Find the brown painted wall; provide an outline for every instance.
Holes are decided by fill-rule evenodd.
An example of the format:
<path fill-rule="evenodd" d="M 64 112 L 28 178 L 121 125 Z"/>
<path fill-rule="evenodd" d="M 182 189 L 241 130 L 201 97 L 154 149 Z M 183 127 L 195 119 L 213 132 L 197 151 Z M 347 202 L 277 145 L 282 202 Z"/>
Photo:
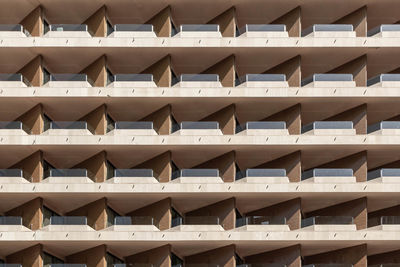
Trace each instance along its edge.
<path fill-rule="evenodd" d="M 105 151 L 103 151 L 99 153 L 74 166 L 73 168 L 83 168 L 88 170 L 89 174 L 88 174 L 91 179 L 95 182 L 102 182 L 106 181 L 107 177 L 107 169 L 106 162 L 107 156 Z"/>
<path fill-rule="evenodd" d="M 86 264 L 87 267 L 106 267 L 107 265 L 105 256 L 107 251 L 106 245 L 101 245 L 96 247 L 88 249 L 84 251 L 73 254 L 66 257 L 66 262 L 70 263 L 81 264 Z"/>
<path fill-rule="evenodd" d="M 286 75 L 286 79 L 290 87 L 299 87 L 301 83 L 301 56 L 298 55 L 285 61 L 284 62 L 279 64 L 264 72 L 266 74 L 284 74 Z"/>
<path fill-rule="evenodd" d="M 88 25 L 88 29 L 91 34 L 96 37 L 106 37 L 107 35 L 106 13 L 106 12 L 106 8 L 107 7 L 103 6 L 100 8 L 93 14 L 82 23 Z"/>
<path fill-rule="evenodd" d="M 363 151 L 343 158 L 338 159 L 334 161 L 323 164 L 314 168 L 352 168 L 355 177 L 357 182 L 365 182 L 367 179 L 367 174 L 368 170 L 367 165 L 367 151 Z"/>
<path fill-rule="evenodd" d="M 103 87 L 107 85 L 106 60 L 107 61 L 105 54 L 97 59 L 92 63 L 84 68 L 80 73 L 83 73 L 87 75 L 88 79 L 90 79 L 93 83 L 92 85 L 96 87 Z"/>
<path fill-rule="evenodd" d="M 218 168 L 220 177 L 222 178 L 224 182 L 233 182 L 235 181 L 236 171 L 235 160 L 236 156 L 235 151 L 231 151 L 222 155 L 202 163 L 192 168 Z"/>
<path fill-rule="evenodd" d="M 256 168 L 284 168 L 286 169 L 286 173 L 290 182 L 300 182 L 301 180 L 301 151 L 297 151 L 292 153 L 271 161 L 262 164 L 255 167 Z"/>
<path fill-rule="evenodd" d="M 297 104 L 295 105 L 290 107 L 286 109 L 271 115 L 261 121 L 285 121 L 289 134 L 291 134 L 296 135 L 301 134 L 301 104 Z"/>
<path fill-rule="evenodd" d="M 232 7 L 222 13 L 208 22 L 207 24 L 218 24 L 220 29 L 221 35 L 224 37 L 235 37 L 236 31 L 236 11 L 235 7 Z"/>
<path fill-rule="evenodd" d="M 43 84 L 43 73 L 42 69 L 43 59 L 41 55 L 39 55 L 33 59 L 23 67 L 15 73 L 21 73 L 29 82 L 32 86 L 42 86 Z"/>
<path fill-rule="evenodd" d="M 94 134 L 101 135 L 102 135 L 106 134 L 107 124 L 106 113 L 107 115 L 107 108 L 105 104 L 102 104 L 102 105 L 98 107 L 81 118 L 77 121 L 86 121 L 88 125 L 93 129 L 90 130 L 94 131 Z"/>
<path fill-rule="evenodd" d="M 210 74 L 218 74 L 222 86 L 227 87 L 231 87 L 235 86 L 235 57 L 234 55 L 230 55 L 204 71 L 201 73 Z"/>
<path fill-rule="evenodd" d="M 39 150 L 39 151 L 35 152 L 29 156 L 11 166 L 10 169 L 17 168 L 17 169 L 21 169 L 23 170 L 23 174 L 26 179 L 32 182 L 40 182 L 43 178 L 43 152 Z"/>
<path fill-rule="evenodd" d="M 160 87 L 170 87 L 171 85 L 172 80 L 171 67 L 171 56 L 167 55 L 150 66 L 141 72 L 141 73 L 146 74 L 153 74 L 153 79 L 157 86 Z"/>
<path fill-rule="evenodd" d="M 24 28 L 24 29 L 28 30 L 31 35 L 37 37 L 37 36 L 41 36 L 43 33 L 43 11 L 41 6 L 38 6 L 25 17 L 19 24 L 21 24 Z"/>
<path fill-rule="evenodd" d="M 367 35 L 367 6 L 363 6 L 338 20 L 333 23 L 334 24 L 352 24 L 357 37 L 366 37 Z"/>
<path fill-rule="evenodd" d="M 34 135 L 41 134 L 43 131 L 44 127 L 43 114 L 44 116 L 43 108 L 42 104 L 38 104 L 26 112 L 16 119 L 14 120 L 16 121 L 20 121 L 31 130 L 31 134 L 36 134 Z"/>
<path fill-rule="evenodd" d="M 235 198 L 230 198 L 204 207 L 186 213 L 185 216 L 215 216 L 219 217 L 220 224 L 225 230 L 229 230 L 235 228 L 236 217 L 235 210 Z"/>
<path fill-rule="evenodd" d="M 328 263 L 342 263 L 353 264 L 354 267 L 367 267 L 367 247 L 366 243 L 361 245 L 355 246 L 341 249 L 319 254 L 304 257 L 303 265 L 307 264 Z"/>
<path fill-rule="evenodd" d="M 356 86 L 366 86 L 367 82 L 367 55 L 363 55 L 336 68 L 328 72 L 329 73 L 336 73 L 353 74 L 353 78 L 356 84 Z"/>
<path fill-rule="evenodd" d="M 163 9 L 146 22 L 145 24 L 152 24 L 154 28 L 154 31 L 158 37 L 170 37 L 172 29 L 171 28 L 171 10 L 170 6 L 167 6 L 167 7 Z"/>
<path fill-rule="evenodd" d="M 170 228 L 171 226 L 171 198 L 167 198 L 162 200 L 141 208 L 133 211 L 127 214 L 127 216 L 149 216 L 154 218 L 155 225 L 161 230 L 165 230 Z"/>
<path fill-rule="evenodd" d="M 300 37 L 301 35 L 301 10 L 300 6 L 298 6 L 275 20 L 269 24 L 285 24 L 286 26 L 286 30 L 288 31 L 289 37 Z"/>
<path fill-rule="evenodd" d="M 217 121 L 221 130 L 224 135 L 231 135 L 235 134 L 236 125 L 235 114 L 235 106 L 236 105 L 232 104 L 228 106 L 227 106 L 200 120 L 201 121 Z"/>
<path fill-rule="evenodd" d="M 220 266 L 221 267 L 233 267 L 236 265 L 235 262 L 235 245 L 230 245 L 222 247 L 193 255 L 192 255 L 185 257 L 185 263 L 188 264 L 216 264 Z"/>
<path fill-rule="evenodd" d="M 350 109 L 338 114 L 324 120 L 327 121 L 351 121 L 353 122 L 353 126 L 356 130 L 356 134 L 366 134 L 367 132 L 367 104 L 363 104 L 351 109 Z"/>
<path fill-rule="evenodd" d="M 262 253 L 252 255 L 245 257 L 245 262 L 248 264 L 265 264 L 269 263 L 274 264 L 280 264 L 285 265 L 288 267 L 301 267 L 301 247 L 298 243 L 298 245 L 291 246 Z"/>
<path fill-rule="evenodd" d="M 149 168 L 153 169 L 154 174 L 159 181 L 160 182 L 165 183 L 170 181 L 171 179 L 172 173 L 171 158 L 172 156 L 171 151 L 167 151 L 157 156 L 137 165 L 132 168 Z"/>
<path fill-rule="evenodd" d="M 371 255 L 367 257 L 368 265 L 373 265 L 389 263 L 400 263 L 400 250 L 395 250 L 388 252 L 379 254 Z"/>
<path fill-rule="evenodd" d="M 33 230 L 37 230 L 41 228 L 42 226 L 43 216 L 42 212 L 43 200 L 42 198 L 36 198 L 34 199 L 29 201 L 21 205 L 6 212 L 5 213 L 6 216 L 20 216 L 22 217 L 23 225 L 28 228 Z"/>
<path fill-rule="evenodd" d="M 86 216 L 87 218 L 87 224 L 96 230 L 100 230 L 106 228 L 107 226 L 107 213 L 106 215 L 107 200 L 106 198 L 102 198 L 100 199 L 95 201 L 67 213 L 66 215 L 69 216 Z"/>
<path fill-rule="evenodd" d="M 306 213 L 306 217 L 321 216 L 352 216 L 354 220 L 354 224 L 355 224 L 358 230 L 367 228 L 367 198 L 365 197 L 341 203 L 331 206 Z"/>
<path fill-rule="evenodd" d="M 42 267 L 43 265 L 43 261 L 42 256 L 43 246 L 40 244 L 38 244 L 33 246 L 14 253 L 10 255 L 6 256 L 6 262 L 10 264 L 22 264 L 22 267 Z"/>
<path fill-rule="evenodd" d="M 299 229 L 301 224 L 301 198 L 296 198 L 290 200 L 272 205 L 264 208 L 249 212 L 244 215 L 249 216 L 281 216 L 285 217 L 289 226 L 291 230 Z"/>
<path fill-rule="evenodd" d="M 152 121 L 154 129 L 158 134 L 163 135 L 167 135 L 171 133 L 172 123 L 171 116 L 172 109 L 170 104 L 168 104 L 154 112 L 150 114 L 139 120 L 140 121 Z"/>
<path fill-rule="evenodd" d="M 129 263 L 134 264 L 153 264 L 153 266 L 162 267 L 170 267 L 171 265 L 170 252 L 171 254 L 171 245 L 165 245 L 160 247 L 159 247 L 142 252 L 129 256 L 125 258 L 125 261 L 128 265 Z"/>

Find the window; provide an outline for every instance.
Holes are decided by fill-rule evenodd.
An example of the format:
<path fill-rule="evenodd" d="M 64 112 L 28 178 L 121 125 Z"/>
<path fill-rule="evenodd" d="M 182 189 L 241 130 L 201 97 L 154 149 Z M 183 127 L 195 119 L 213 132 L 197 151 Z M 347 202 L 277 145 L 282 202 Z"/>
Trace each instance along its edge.
<path fill-rule="evenodd" d="M 179 267 L 183 266 L 183 260 L 175 254 L 171 252 L 171 266 L 174 267 Z"/>
<path fill-rule="evenodd" d="M 45 84 L 50 81 L 50 73 L 47 69 L 43 67 L 42 69 L 43 73 L 43 84 Z"/>
<path fill-rule="evenodd" d="M 111 162 L 107 160 L 106 163 L 107 174 L 106 179 L 112 179 L 110 178 L 114 177 L 114 171 L 116 168 Z"/>
<path fill-rule="evenodd" d="M 114 76 L 112 72 L 107 68 L 106 67 L 107 79 L 107 85 L 113 82 L 114 82 Z"/>
<path fill-rule="evenodd" d="M 108 19 L 106 19 L 107 31 L 107 35 L 110 35 L 114 30 L 112 25 Z"/>
<path fill-rule="evenodd" d="M 107 251 L 106 256 L 107 267 L 114 267 L 115 264 L 121 264 L 125 263 L 119 258 L 108 252 Z"/>
<path fill-rule="evenodd" d="M 43 213 L 43 219 L 42 226 L 45 226 L 50 225 L 50 218 L 53 216 L 59 216 L 59 214 L 58 214 L 52 210 L 50 209 L 45 206 L 44 205 L 42 209 Z"/>
<path fill-rule="evenodd" d="M 120 216 L 118 213 L 109 207 L 106 208 L 107 220 L 107 227 L 114 225 L 115 219 L 115 217 Z"/>
<path fill-rule="evenodd" d="M 43 253 L 43 267 L 51 267 L 52 264 L 63 264 L 64 262 L 64 261 L 48 253 L 44 252 Z"/>
<path fill-rule="evenodd" d="M 44 124 L 44 128 L 43 130 L 45 131 L 49 129 L 50 129 L 50 124 L 52 120 L 45 114 L 43 116 Z"/>
<path fill-rule="evenodd" d="M 47 20 L 43 19 L 43 32 L 44 30 L 43 34 L 45 34 L 50 30 L 50 26 Z"/>
<path fill-rule="evenodd" d="M 107 132 L 109 132 L 115 129 L 115 122 L 108 113 L 106 116 L 107 126 Z"/>

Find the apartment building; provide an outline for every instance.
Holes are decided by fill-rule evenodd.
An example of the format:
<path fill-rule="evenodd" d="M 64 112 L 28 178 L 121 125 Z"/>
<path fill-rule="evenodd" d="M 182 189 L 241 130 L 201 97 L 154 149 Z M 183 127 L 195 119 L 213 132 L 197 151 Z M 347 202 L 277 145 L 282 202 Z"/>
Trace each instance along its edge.
<path fill-rule="evenodd" d="M 151 267 L 400 267 L 400 2 L 392 0 L 91 0 L 0 0 L 0 267 L 121 267 L 126 266 Z"/>

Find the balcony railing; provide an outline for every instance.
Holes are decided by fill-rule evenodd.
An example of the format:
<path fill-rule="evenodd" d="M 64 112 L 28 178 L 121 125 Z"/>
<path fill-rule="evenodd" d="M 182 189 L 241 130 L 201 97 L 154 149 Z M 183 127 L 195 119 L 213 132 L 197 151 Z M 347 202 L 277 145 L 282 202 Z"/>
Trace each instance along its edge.
<path fill-rule="evenodd" d="M 382 216 L 378 217 L 368 218 L 368 227 L 376 226 L 381 225 L 400 225 L 400 216 Z"/>
<path fill-rule="evenodd" d="M 153 75 L 151 74 L 117 74 L 115 75 L 114 76 L 114 82 L 152 82 L 153 80 Z"/>
<path fill-rule="evenodd" d="M 219 127 L 219 123 L 214 121 L 184 121 L 186 122 L 182 122 L 179 124 L 173 124 L 172 127 L 172 132 L 174 132 L 180 130 L 180 129 L 185 130 L 216 130 L 220 129 Z"/>
<path fill-rule="evenodd" d="M 316 216 L 314 217 L 306 218 L 301 220 L 301 227 L 305 227 L 313 225 L 349 225 L 354 224 L 354 222 L 353 217 L 349 216 Z"/>
<path fill-rule="evenodd" d="M 0 121 L 0 130 L 22 130 L 29 134 L 31 132 L 30 129 L 21 122 L 19 121 Z"/>
<path fill-rule="evenodd" d="M 54 129 L 61 130 L 85 130 L 85 129 L 91 132 L 92 134 L 94 131 L 94 129 L 85 121 L 52 121 L 47 125 L 46 125 L 44 130 L 51 129 L 56 130 Z"/>
<path fill-rule="evenodd" d="M 154 174 L 152 169 L 115 169 L 114 172 L 114 177 L 154 177 Z"/>
<path fill-rule="evenodd" d="M 145 216 L 132 216 L 134 217 L 126 216 L 116 216 L 114 220 L 114 225 L 154 225 L 154 219 L 153 217 Z"/>
<path fill-rule="evenodd" d="M 244 130 L 269 130 L 286 129 L 286 122 L 282 121 L 250 121 L 252 122 L 247 122 L 244 124 L 236 126 L 236 133 L 238 133 Z"/>
<path fill-rule="evenodd" d="M 113 27 L 114 31 L 121 32 L 153 32 L 153 25 L 149 24 L 115 24 Z"/>
<path fill-rule="evenodd" d="M 0 216 L 0 225 L 22 225 L 22 217 L 18 216 Z"/>
<path fill-rule="evenodd" d="M 50 219 L 50 225 L 87 225 L 87 217 L 83 216 L 51 216 Z"/>
<path fill-rule="evenodd" d="M 311 33 L 314 32 L 322 31 L 323 32 L 352 32 L 353 30 L 353 25 L 349 24 L 314 24 L 314 25 L 302 31 L 302 35 L 303 37 L 306 36 Z"/>
<path fill-rule="evenodd" d="M 58 74 L 50 74 L 50 81 L 54 82 L 54 81 L 73 82 L 88 82 L 88 76 L 85 74 L 73 74 L 62 73 Z"/>
<path fill-rule="evenodd" d="M 180 82 L 219 82 L 219 75 L 217 74 L 182 74 L 178 77 L 174 77 L 172 80 L 172 86 Z"/>
<path fill-rule="evenodd" d="M 53 264 L 53 263 L 48 266 L 53 267 L 86 267 L 86 264 L 80 264 L 64 263 L 59 263 Z M 46 267 L 45 265 L 44 267 Z"/>
<path fill-rule="evenodd" d="M 400 177 L 400 168 L 382 168 L 380 169 L 379 169 L 368 172 L 367 176 L 367 180 L 370 180 L 381 177 Z"/>
<path fill-rule="evenodd" d="M 246 82 L 285 82 L 286 80 L 286 75 L 284 74 L 247 74 L 243 76 L 242 76 L 235 80 L 236 87 L 237 86 Z"/>
<path fill-rule="evenodd" d="M 21 25 L 19 24 L 0 24 L 0 33 L 1 31 L 10 32 L 21 32 L 27 36 L 31 36 L 31 35 L 28 30 L 24 29 L 25 28 Z"/>
<path fill-rule="evenodd" d="M 189 216 L 182 218 L 183 217 L 174 218 L 171 223 L 171 225 L 172 227 L 180 225 L 219 225 L 220 223 L 219 217 L 215 216 Z"/>
<path fill-rule="evenodd" d="M 286 223 L 286 219 L 285 217 L 273 216 L 247 216 L 249 217 L 240 218 L 236 219 L 236 227 L 239 227 L 247 225 L 285 225 Z"/>
<path fill-rule="evenodd" d="M 180 25 L 179 30 L 181 32 L 219 32 L 219 25 L 217 24 L 182 24 L 184 25 Z"/>
<path fill-rule="evenodd" d="M 0 82 L 23 82 L 27 87 L 31 86 L 30 82 L 21 74 L 19 73 L 0 73 Z"/>
<path fill-rule="evenodd" d="M 49 25 L 49 30 L 52 31 L 72 31 L 76 32 L 83 31 L 88 31 L 88 26 L 85 24 L 53 24 Z"/>
<path fill-rule="evenodd" d="M 81 169 L 77 168 L 75 169 L 50 169 L 45 171 L 44 174 L 44 178 L 51 177 L 89 177 L 89 173 L 88 173 L 87 169 Z"/>
<path fill-rule="evenodd" d="M 318 129 L 353 129 L 353 122 L 351 121 L 315 121 L 302 127 L 302 133 L 309 132 L 307 131 Z"/>
<path fill-rule="evenodd" d="M 388 82 L 399 82 L 400 80 L 400 74 L 381 74 L 367 80 L 367 86 L 371 86 L 378 83 L 387 81 Z"/>
<path fill-rule="evenodd" d="M 172 174 L 172 180 L 181 177 L 219 177 L 219 170 L 217 169 L 183 169 L 175 171 Z"/>
<path fill-rule="evenodd" d="M 251 263 L 247 264 L 244 264 L 236 265 L 236 267 L 286 267 L 288 266 L 284 264 L 272 263 Z"/>
<path fill-rule="evenodd" d="M 302 265 L 302 267 L 353 267 L 353 264 L 341 263 L 317 263 L 319 264 L 314 264 Z"/>
<path fill-rule="evenodd" d="M 369 31 L 368 30 L 367 36 L 370 37 L 378 33 L 386 31 L 386 32 L 395 31 L 400 32 L 400 25 L 398 24 L 383 24 L 379 26 L 374 28 Z"/>
<path fill-rule="evenodd" d="M 380 130 L 385 129 L 400 129 L 400 121 L 381 121 L 381 122 L 371 125 L 367 127 L 367 132 L 370 133 Z"/>
<path fill-rule="evenodd" d="M 154 265 L 150 263 L 121 263 L 117 264 L 113 264 L 113 267 L 154 267 Z M 173 265 L 172 267 L 174 267 Z"/>
<path fill-rule="evenodd" d="M 239 180 L 243 178 L 250 177 L 286 177 L 286 170 L 284 169 L 272 169 L 274 168 L 266 169 L 261 169 L 263 168 L 258 169 L 254 168 L 255 169 L 247 169 L 244 171 L 238 171 L 236 174 L 236 180 Z"/>
<path fill-rule="evenodd" d="M 313 177 L 352 177 L 353 175 L 353 169 L 347 168 L 316 168 L 314 169 L 308 170 L 303 172 L 301 176 L 302 180 L 304 180 Z"/>
<path fill-rule="evenodd" d="M 239 29 L 239 34 L 242 34 L 246 32 L 285 32 L 286 30 L 286 25 L 284 24 L 246 24 L 245 26 Z"/>
<path fill-rule="evenodd" d="M 349 82 L 353 81 L 353 75 L 351 74 L 337 74 L 329 73 L 326 73 L 322 74 L 314 74 L 311 76 L 301 81 L 301 86 L 304 86 L 310 83 L 315 82 Z"/>
<path fill-rule="evenodd" d="M 0 263 L 0 267 L 22 267 L 22 264 L 18 264 L 4 263 Z"/>
<path fill-rule="evenodd" d="M 153 129 L 153 122 L 143 121 L 119 121 L 114 123 L 114 128 L 118 130 L 149 130 Z"/>
<path fill-rule="evenodd" d="M 385 264 L 380 264 L 368 265 L 368 267 L 400 267 L 400 263 L 383 263 Z"/>
<path fill-rule="evenodd" d="M 23 177 L 23 170 L 21 169 L 0 169 L 0 177 Z"/>

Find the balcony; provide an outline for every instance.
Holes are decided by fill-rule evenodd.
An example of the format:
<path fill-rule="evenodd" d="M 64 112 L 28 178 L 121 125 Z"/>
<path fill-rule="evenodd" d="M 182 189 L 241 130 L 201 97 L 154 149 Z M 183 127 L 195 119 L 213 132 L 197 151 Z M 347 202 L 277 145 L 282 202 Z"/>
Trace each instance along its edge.
<path fill-rule="evenodd" d="M 329 38 L 344 37 L 348 37 L 352 38 L 356 37 L 356 34 L 353 28 L 353 25 L 349 24 L 314 24 L 314 25 L 302 31 L 302 37 L 312 37 L 321 38 L 325 37 Z"/>
<path fill-rule="evenodd" d="M 246 263 L 244 264 L 237 264 L 236 267 L 286 267 L 288 266 L 284 264 L 272 263 L 252 263 L 246 264 Z"/>
<path fill-rule="evenodd" d="M 107 36 L 113 38 L 155 38 L 157 37 L 151 24 L 115 24 L 113 27 L 113 31 L 112 33 Z"/>
<path fill-rule="evenodd" d="M 47 87 L 62 88 L 79 88 L 84 87 L 82 88 L 92 87 L 93 82 L 88 78 L 86 74 L 50 74 L 49 79 L 43 86 Z"/>
<path fill-rule="evenodd" d="M 400 229 L 400 216 L 378 216 L 380 217 L 376 217 L 368 218 L 368 228 L 375 230 L 379 230 L 388 231 L 398 232 Z"/>
<path fill-rule="evenodd" d="M 172 174 L 171 182 L 176 183 L 187 183 L 191 184 L 204 183 L 223 183 L 223 181 L 219 175 L 219 170 L 217 169 L 198 169 L 192 168 L 194 169 L 183 169 L 175 171 Z"/>
<path fill-rule="evenodd" d="M 168 231 L 186 231 L 190 232 L 199 231 L 224 231 L 224 230 L 220 224 L 220 220 L 219 217 L 215 216 L 186 216 L 184 217 L 180 217 L 172 219 L 171 224 L 171 229 Z"/>
<path fill-rule="evenodd" d="M 367 80 L 367 86 L 372 87 L 400 87 L 400 74 L 381 74 L 379 75 Z"/>
<path fill-rule="evenodd" d="M 0 135 L 27 135 L 31 132 L 22 122 L 18 121 L 0 121 Z"/>
<path fill-rule="evenodd" d="M 73 135 L 77 136 L 82 135 L 82 136 L 87 135 L 93 135 L 94 131 L 94 129 L 85 121 L 52 121 L 50 122 L 45 124 L 44 133 L 43 131 L 42 135 L 48 135 L 69 136 Z"/>
<path fill-rule="evenodd" d="M 325 135 L 330 136 L 343 135 L 345 136 L 356 135 L 356 131 L 353 127 L 353 122 L 351 121 L 316 121 L 302 127 L 302 134 L 311 135 Z"/>
<path fill-rule="evenodd" d="M 219 75 L 217 74 L 181 74 L 178 78 L 174 78 L 172 81 L 172 87 L 191 88 L 216 88 L 222 87 L 222 85 L 219 79 Z"/>
<path fill-rule="evenodd" d="M 172 36 L 174 37 L 195 38 L 218 38 L 222 37 L 218 24 L 183 24 L 185 25 L 180 25 L 179 30 L 176 35 Z"/>
<path fill-rule="evenodd" d="M 289 87 L 288 83 L 286 80 L 286 75 L 282 74 L 247 74 L 243 76 L 236 79 L 235 83 L 237 87 L 256 88 L 267 88 L 271 87 L 276 88 L 285 88 Z"/>
<path fill-rule="evenodd" d="M 367 34 L 368 37 L 372 37 L 395 38 L 400 37 L 400 25 L 398 24 L 383 24 L 370 30 Z"/>
<path fill-rule="evenodd" d="M 0 38 L 13 38 L 24 37 L 28 37 L 31 35 L 30 34 L 27 30 L 23 28 L 23 26 L 19 24 L 0 24 Z"/>
<path fill-rule="evenodd" d="M 31 231 L 31 230 L 23 225 L 23 222 L 22 217 L 18 216 L 0 216 L 0 231 L 3 232 L 24 232 Z"/>
<path fill-rule="evenodd" d="M 274 231 L 290 231 L 289 227 L 287 224 L 285 217 L 275 216 L 249 216 L 245 217 L 236 219 L 236 223 L 235 226 L 237 231 Z"/>
<path fill-rule="evenodd" d="M 52 263 L 47 266 L 45 264 L 44 267 L 85 267 L 88 265 L 84 264 L 79 264 L 63 263 Z"/>
<path fill-rule="evenodd" d="M 94 231 L 94 229 L 87 225 L 87 217 L 83 216 L 51 216 L 48 221 L 45 217 L 43 224 L 42 231 L 48 231 L 67 232 L 72 231 L 70 232 L 81 231 Z"/>
<path fill-rule="evenodd" d="M 353 267 L 353 264 L 341 263 L 319 263 L 317 264 L 312 264 L 302 265 L 302 267 Z"/>
<path fill-rule="evenodd" d="M 353 217 L 349 216 L 316 216 L 314 217 L 306 218 L 301 220 L 301 226 L 302 230 L 321 231 L 356 231 L 356 226 L 354 223 Z"/>
<path fill-rule="evenodd" d="M 289 183 L 289 180 L 287 176 L 286 171 L 285 169 L 274 169 L 270 168 L 270 169 L 255 168 L 253 169 L 247 169 L 244 171 L 240 171 L 236 173 L 236 182 L 243 183 L 255 183 L 259 184 L 272 183 Z"/>
<path fill-rule="evenodd" d="M 73 169 L 57 169 L 51 168 L 53 169 L 46 170 L 44 173 L 44 179 L 40 182 L 45 183 L 57 183 L 61 184 L 78 183 L 93 183 L 93 181 L 88 177 L 92 177 L 95 176 L 88 171 L 89 170 L 77 168 Z"/>
<path fill-rule="evenodd" d="M 16 88 L 27 87 L 31 86 L 31 85 L 27 79 L 21 74 L 19 73 L 9 74 L 5 73 L 1 73 L 0 76 L 0 86 L 6 88 Z"/>
<path fill-rule="evenodd" d="M 303 182 L 326 183 L 355 183 L 356 179 L 353 173 L 353 169 L 347 168 L 315 168 L 302 172 L 301 178 Z"/>
<path fill-rule="evenodd" d="M 108 183 L 135 184 L 140 183 L 149 184 L 154 183 L 158 183 L 158 179 L 154 178 L 154 174 L 152 169 L 115 169 L 114 172 L 113 177 L 107 180 L 106 182 Z"/>
<path fill-rule="evenodd" d="M 24 173 L 22 169 L 0 169 L 0 183 L 3 184 L 8 184 L 25 183 L 29 183 L 29 181 L 25 178 L 24 177 Z"/>
<path fill-rule="evenodd" d="M 302 80 L 301 85 L 303 87 L 333 88 L 340 87 L 338 88 L 354 87 L 356 86 L 355 82 L 353 79 L 353 75 L 351 74 L 341 74 L 326 73 L 322 74 L 313 74 L 312 76 Z"/>
<path fill-rule="evenodd" d="M 393 184 L 394 183 L 400 183 L 400 169 L 398 168 L 380 168 L 380 169 L 369 171 L 367 175 L 367 179 L 368 181 L 376 183 L 377 182 Z"/>
<path fill-rule="evenodd" d="M 153 79 L 153 75 L 151 74 L 117 74 L 113 76 L 113 82 L 112 82 L 107 86 L 109 87 L 122 88 L 133 88 L 137 87 L 144 88 L 156 88 L 157 86 L 154 81 Z"/>
<path fill-rule="evenodd" d="M 114 123 L 109 125 L 108 125 L 107 129 L 108 131 L 107 135 L 119 135 L 123 136 L 150 135 L 157 135 L 157 133 L 154 129 L 153 126 L 153 122 L 145 121 L 118 121 Z"/>
<path fill-rule="evenodd" d="M 390 135 L 388 136 L 399 135 L 400 133 L 400 121 L 381 121 L 381 122 L 371 125 L 367 127 L 367 132 L 368 134 L 377 135 Z"/>
<path fill-rule="evenodd" d="M 91 37 L 91 35 L 88 31 L 88 26 L 85 24 L 50 24 L 48 30 L 43 37 L 56 38 L 84 38 Z"/>
<path fill-rule="evenodd" d="M 172 127 L 172 134 L 175 135 L 223 135 L 222 132 L 219 127 L 219 123 L 214 121 L 202 121 L 198 122 L 194 121 L 184 121 L 186 122 L 182 122 L 179 124 L 173 124 Z"/>
<path fill-rule="evenodd" d="M 159 230 L 155 224 L 155 221 L 153 217 L 147 216 L 117 216 L 114 218 L 114 222 L 112 226 L 110 226 L 103 230 L 104 231 L 155 231 L 159 231 Z"/>
<path fill-rule="evenodd" d="M 286 25 L 282 24 L 246 24 L 244 27 L 240 28 L 238 32 L 239 36 L 238 37 L 261 38 L 271 38 L 278 37 L 282 38 L 289 37 L 287 32 L 286 29 Z"/>
<path fill-rule="evenodd" d="M 286 127 L 286 122 L 282 121 L 252 121 L 250 122 L 246 122 L 245 124 L 236 126 L 236 131 L 235 131 L 237 135 L 258 136 L 263 136 L 276 135 L 280 136 L 285 135 L 289 135 L 288 129 Z"/>

